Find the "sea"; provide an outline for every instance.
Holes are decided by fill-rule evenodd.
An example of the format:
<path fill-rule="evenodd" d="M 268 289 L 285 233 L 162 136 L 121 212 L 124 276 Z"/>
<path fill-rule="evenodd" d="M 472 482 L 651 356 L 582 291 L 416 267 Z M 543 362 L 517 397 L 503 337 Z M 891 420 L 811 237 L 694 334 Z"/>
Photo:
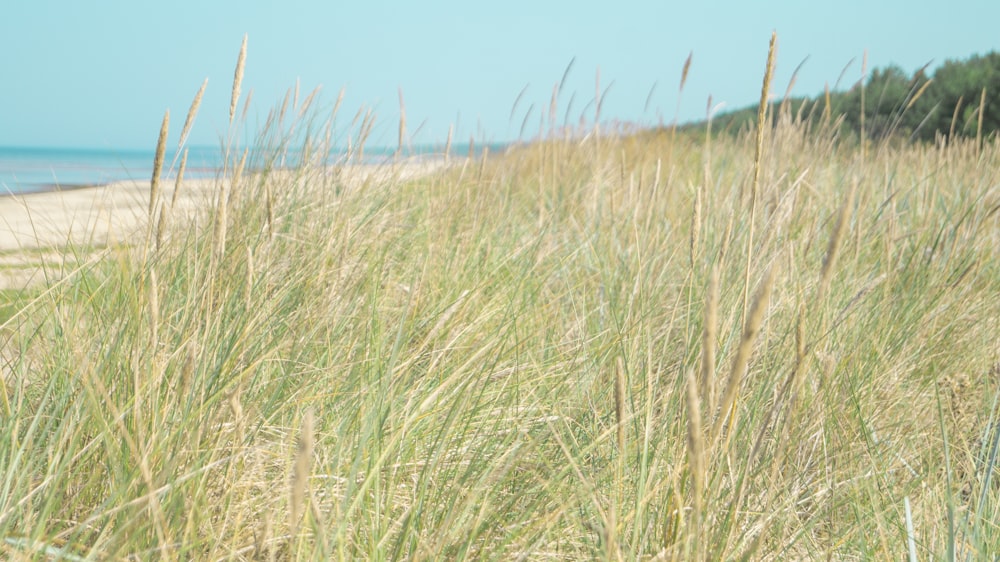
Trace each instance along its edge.
<path fill-rule="evenodd" d="M 126 180 L 149 180 L 152 175 L 154 151 L 115 149 L 93 149 L 18 147 L 0 147 L 0 196 L 6 195 L 71 189 L 105 184 Z M 219 148 L 207 147 L 190 147 L 184 175 L 188 178 L 214 177 L 222 167 L 224 156 Z M 165 160 L 163 177 L 172 177 L 180 163 L 176 154 L 167 152 Z M 173 169 L 168 168 L 174 163 Z"/>
<path fill-rule="evenodd" d="M 45 147 L 0 147 L 0 197 L 27 193 L 66 190 L 129 180 L 149 180 L 152 175 L 154 150 L 53 148 Z M 225 154 L 220 147 L 190 146 L 184 176 L 193 179 L 219 177 L 225 161 Z M 376 164 L 391 160 L 395 150 L 387 148 L 365 148 L 364 164 Z M 427 158 L 441 157 L 442 147 L 435 145 L 422 145 L 408 150 L 406 157 Z M 167 151 L 162 176 L 166 180 L 174 177 L 181 161 L 176 151 Z M 483 145 L 488 147 L 492 155 L 500 151 L 507 145 L 501 143 L 492 143 L 473 147 L 477 157 Z M 343 162 L 344 153 L 332 152 L 327 159 L 331 165 Z M 458 157 L 467 157 L 468 147 L 455 146 L 451 155 Z M 294 165 L 294 153 L 285 161 L 285 165 Z"/>

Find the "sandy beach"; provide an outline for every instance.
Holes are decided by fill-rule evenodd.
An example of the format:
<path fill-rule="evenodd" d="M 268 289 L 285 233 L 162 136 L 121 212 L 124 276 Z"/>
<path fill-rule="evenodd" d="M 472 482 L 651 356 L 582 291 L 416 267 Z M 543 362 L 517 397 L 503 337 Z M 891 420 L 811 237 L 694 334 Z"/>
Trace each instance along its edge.
<path fill-rule="evenodd" d="M 146 224 L 149 196 L 149 182 L 132 181 L 77 189 L 6 196 L 0 199 L 0 253 L 8 253 L 67 246 L 67 244 L 102 245 L 130 236 L 135 229 Z M 198 180 L 184 183 L 178 202 L 186 207 L 209 196 L 212 181 Z M 173 190 L 172 186 L 164 190 L 164 197 L 169 200 Z"/>
<path fill-rule="evenodd" d="M 8 195 L 0 198 L 0 288 L 20 288 L 52 278 L 42 268 L 62 270 L 67 263 L 84 257 L 78 249 L 92 250 L 129 239 L 148 224 L 149 182 L 127 181 L 107 185 L 60 191 Z M 177 201 L 177 212 L 189 212 L 210 200 L 213 181 L 207 180 L 185 181 Z M 163 187 L 163 198 L 169 201 L 173 191 L 172 183 Z M 77 252 L 64 251 L 69 246 L 78 248 Z"/>
<path fill-rule="evenodd" d="M 0 198 L 0 289 L 21 288 L 50 279 L 60 271 L 72 268 L 70 261 L 77 263 L 88 258 L 79 252 L 67 253 L 66 247 L 84 248 L 89 256 L 108 245 L 131 240 L 148 226 L 149 181 L 125 181 L 107 185 L 68 190 L 8 195 Z M 443 167 L 445 161 L 424 159 L 379 166 L 360 165 L 339 168 L 335 172 L 347 186 L 358 185 L 373 181 L 394 181 L 413 178 L 430 173 Z M 219 180 L 184 180 L 171 215 L 172 220 L 182 220 L 212 206 Z M 174 181 L 161 182 L 161 201 L 169 202 L 173 198 Z"/>

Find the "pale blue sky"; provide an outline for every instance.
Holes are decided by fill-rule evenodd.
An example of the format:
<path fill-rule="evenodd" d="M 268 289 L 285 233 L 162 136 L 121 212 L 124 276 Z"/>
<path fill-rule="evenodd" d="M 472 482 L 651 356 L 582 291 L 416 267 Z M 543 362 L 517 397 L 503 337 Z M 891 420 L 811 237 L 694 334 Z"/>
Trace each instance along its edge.
<path fill-rule="evenodd" d="M 250 35 L 243 91 L 255 90 L 250 115 L 262 120 L 298 78 L 304 93 L 321 84 L 325 107 L 331 107 L 341 87 L 347 88 L 340 123 L 346 126 L 360 105 L 373 106 L 378 116 L 373 142 L 386 145 L 394 144 L 398 117 L 397 87 L 403 88 L 411 132 L 424 123 L 413 143 L 443 141 L 450 124 L 457 124 L 457 137 L 500 141 L 516 138 L 528 107 L 535 105 L 527 130 L 537 133 L 541 108 L 547 110 L 552 89 L 571 59 L 577 57 L 559 105 L 560 120 L 574 91 L 571 123 L 594 97 L 594 76 L 599 66 L 603 87 L 612 82 L 601 116 L 649 124 L 674 118 L 681 66 L 690 51 L 694 62 L 680 104 L 681 121 L 701 117 L 709 95 L 731 108 L 748 105 L 758 98 L 770 32 L 777 30 L 779 43 L 776 90 L 783 93 L 794 67 L 809 56 L 793 91 L 797 94 L 818 94 L 854 58 L 845 86 L 860 77 L 862 53 L 868 49 L 870 67 L 896 63 L 909 73 L 922 65 L 1000 49 L 1000 1 L 972 0 L 946 7 L 943 2 L 855 0 L 837 2 L 753 1 L 663 2 L 624 0 L 614 2 L 521 0 L 485 3 L 472 1 L 370 2 L 175 0 L 169 2 L 8 0 L 0 8 L 0 146 L 42 146 L 146 149 L 154 146 L 163 110 L 172 110 L 175 137 L 196 90 L 207 76 L 209 86 L 190 142 L 215 145 L 226 127 L 232 73 L 243 33 Z M 527 91 L 512 122 L 512 103 L 527 84 Z M 643 108 L 654 84 L 650 108 Z"/>

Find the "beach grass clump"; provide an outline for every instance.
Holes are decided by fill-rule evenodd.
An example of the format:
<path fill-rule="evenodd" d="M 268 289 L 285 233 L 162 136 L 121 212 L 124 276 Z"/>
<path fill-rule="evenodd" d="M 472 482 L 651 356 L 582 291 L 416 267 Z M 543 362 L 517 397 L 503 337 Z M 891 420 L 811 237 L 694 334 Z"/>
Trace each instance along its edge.
<path fill-rule="evenodd" d="M 912 546 L 919 557 L 983 557 L 1000 549 L 996 477 L 1000 375 L 1000 144 L 994 139 L 867 150 L 790 118 L 738 136 L 701 137 L 671 130 L 574 138 L 558 135 L 405 179 L 400 158 L 378 170 L 329 164 L 324 157 L 337 142 L 360 154 L 372 125 L 367 112 L 344 132 L 318 118 L 319 100 L 299 112 L 290 90 L 288 107 L 271 113 L 253 147 L 233 147 L 214 199 L 199 216 L 166 220 L 154 251 L 134 251 L 142 241 L 110 247 L 105 258 L 27 297 L 3 294 L 4 423 L 0 424 L 0 554 L 17 559 L 349 560 L 354 559 L 902 559 Z M 237 116 L 238 85 L 229 116 Z"/>

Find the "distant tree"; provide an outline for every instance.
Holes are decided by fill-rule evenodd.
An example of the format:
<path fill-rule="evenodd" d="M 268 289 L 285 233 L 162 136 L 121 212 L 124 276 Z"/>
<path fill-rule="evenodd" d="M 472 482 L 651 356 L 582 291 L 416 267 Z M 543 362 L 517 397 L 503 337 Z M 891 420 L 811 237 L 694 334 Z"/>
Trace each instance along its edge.
<path fill-rule="evenodd" d="M 872 140 L 894 138 L 933 141 L 937 135 L 976 136 L 978 127 L 980 104 L 984 87 L 986 92 L 982 115 L 983 137 L 1000 131 L 1000 53 L 992 52 L 982 56 L 974 56 L 964 61 L 947 60 L 929 77 L 924 67 L 909 75 L 896 65 L 873 69 L 864 83 L 864 109 L 865 135 Z M 830 108 L 834 117 L 842 116 L 842 127 L 857 134 L 861 129 L 861 81 L 848 90 L 830 93 Z M 757 111 L 755 107 L 748 107 L 716 116 L 713 130 L 735 132 L 755 126 Z M 824 95 L 811 98 L 794 98 L 790 104 L 793 116 L 804 103 L 820 109 L 803 115 L 815 122 L 822 118 L 825 106 Z M 688 128 L 699 126 L 691 123 Z"/>
<path fill-rule="evenodd" d="M 922 107 L 929 110 L 928 105 L 933 103 L 935 110 L 920 136 L 926 140 L 933 139 L 936 133 L 948 135 L 953 133 L 960 136 L 974 136 L 977 132 L 978 114 L 982 91 L 986 88 L 986 102 L 983 109 L 983 125 L 984 133 L 992 133 L 1000 128 L 1000 66 L 1000 53 L 993 52 L 983 56 L 974 56 L 966 61 L 946 61 L 934 72 L 934 82 L 928 91 L 928 98 Z"/>
<path fill-rule="evenodd" d="M 866 84 L 864 115 L 867 137 L 874 139 L 881 139 L 899 132 L 906 124 L 903 120 L 907 103 L 915 92 L 913 89 L 915 85 L 902 69 L 897 66 L 890 66 L 883 69 L 874 68 Z M 860 131 L 861 123 L 861 88 L 860 83 L 850 90 L 841 103 L 845 118 L 845 124 L 854 130 Z"/>

